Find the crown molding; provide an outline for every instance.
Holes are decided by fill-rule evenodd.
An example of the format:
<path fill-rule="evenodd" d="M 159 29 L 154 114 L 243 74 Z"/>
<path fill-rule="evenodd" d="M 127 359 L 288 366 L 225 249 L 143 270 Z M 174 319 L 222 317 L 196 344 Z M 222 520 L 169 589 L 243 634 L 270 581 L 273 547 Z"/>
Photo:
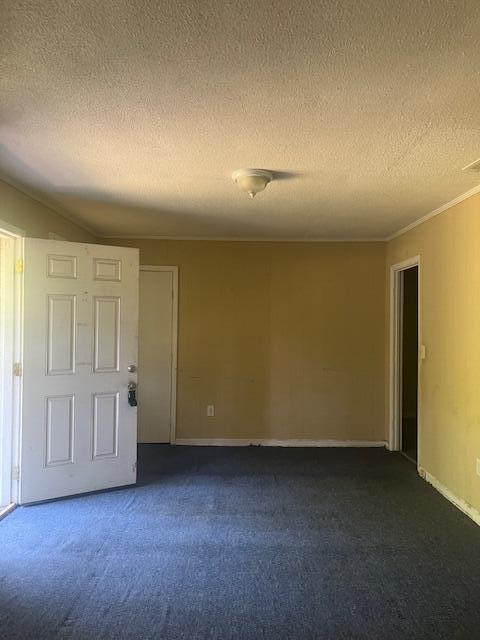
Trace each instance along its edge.
<path fill-rule="evenodd" d="M 203 237 L 191 236 L 170 236 L 148 235 L 97 235 L 98 238 L 121 240 L 158 240 L 181 241 L 201 241 L 234 242 L 265 242 L 272 243 L 276 242 L 287 243 L 332 243 L 351 242 L 359 243 L 384 242 L 385 238 L 355 238 L 351 237 L 331 238 L 314 237 L 310 238 L 306 238 L 290 237 L 286 238 L 264 237 L 227 237 L 207 236 Z"/>
<path fill-rule="evenodd" d="M 21 193 L 25 196 L 37 202 L 48 209 L 64 218 L 68 221 L 84 230 L 94 237 L 96 238 L 100 237 L 97 232 L 82 221 L 79 220 L 75 215 L 65 211 L 64 209 L 51 202 L 51 200 L 44 197 L 36 191 L 4 176 L 0 176 L 0 181 Z"/>
<path fill-rule="evenodd" d="M 444 212 L 452 207 L 477 194 L 480 193 L 480 184 L 468 191 L 458 196 L 452 200 L 442 205 L 436 209 L 418 219 L 387 237 L 384 240 L 388 242 L 404 234 L 434 217 Z"/>
<path fill-rule="evenodd" d="M 304 238 L 292 237 L 288 238 L 238 237 L 216 237 L 174 236 L 144 235 L 111 235 L 105 234 L 97 237 L 109 239 L 124 240 L 152 240 L 203 241 L 258 242 L 304 242 L 321 243 L 350 242 L 360 243 L 363 242 L 388 242 L 402 235 L 469 198 L 480 193 L 480 184 L 449 201 L 432 211 L 388 236 L 383 238 L 374 237 L 360 238 L 349 237 L 333 238 L 324 238 L 320 237 Z"/>
<path fill-rule="evenodd" d="M 348 237 L 331 238 L 327 237 L 306 237 L 302 238 L 294 237 L 279 238 L 273 237 L 228 237 L 206 236 L 181 236 L 128 234 L 122 235 L 100 233 L 82 221 L 75 215 L 70 213 L 59 207 L 46 198 L 34 191 L 0 175 L 0 181 L 15 189 L 26 196 L 36 201 L 87 232 L 97 239 L 128 240 L 154 240 L 187 241 L 230 242 L 306 243 L 340 243 L 344 242 L 359 243 L 377 243 L 388 242 L 404 234 L 480 192 L 480 184 L 398 230 L 386 237 L 368 237 L 364 238 Z"/>

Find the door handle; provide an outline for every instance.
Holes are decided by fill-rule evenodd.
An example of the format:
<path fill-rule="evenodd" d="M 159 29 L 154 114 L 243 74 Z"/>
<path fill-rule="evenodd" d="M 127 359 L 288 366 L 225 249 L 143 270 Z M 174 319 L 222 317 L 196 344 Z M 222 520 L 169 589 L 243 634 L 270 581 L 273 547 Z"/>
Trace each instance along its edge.
<path fill-rule="evenodd" d="M 135 382 L 130 382 L 128 385 L 128 401 L 129 405 L 133 407 L 137 406 L 137 402 L 136 395 L 137 386 Z"/>

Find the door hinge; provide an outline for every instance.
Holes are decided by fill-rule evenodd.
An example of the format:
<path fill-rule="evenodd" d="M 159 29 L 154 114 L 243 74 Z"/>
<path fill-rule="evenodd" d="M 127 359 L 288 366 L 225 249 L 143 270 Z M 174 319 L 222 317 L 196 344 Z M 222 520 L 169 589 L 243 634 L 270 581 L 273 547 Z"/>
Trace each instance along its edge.
<path fill-rule="evenodd" d="M 132 472 L 135 473 L 136 473 L 137 469 L 137 462 L 136 462 L 132 464 Z"/>
<path fill-rule="evenodd" d="M 12 480 L 19 480 L 20 476 L 20 471 L 19 466 L 15 465 L 12 468 Z"/>
<path fill-rule="evenodd" d="M 15 272 L 18 274 L 22 274 L 24 271 L 24 260 L 21 258 L 20 258 L 15 261 Z"/>
<path fill-rule="evenodd" d="M 22 377 L 23 373 L 22 363 L 14 363 L 13 368 L 13 373 L 14 377 Z"/>

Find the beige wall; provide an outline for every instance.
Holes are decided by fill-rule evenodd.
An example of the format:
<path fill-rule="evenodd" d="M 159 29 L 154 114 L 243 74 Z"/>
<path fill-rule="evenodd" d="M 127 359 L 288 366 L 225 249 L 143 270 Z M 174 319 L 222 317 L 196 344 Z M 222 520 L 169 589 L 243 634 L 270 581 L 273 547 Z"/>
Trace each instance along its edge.
<path fill-rule="evenodd" d="M 23 230 L 28 237 L 47 238 L 50 231 L 71 241 L 88 242 L 96 242 L 95 237 L 51 209 L 4 182 L 0 180 L 0 220 Z"/>
<path fill-rule="evenodd" d="M 388 243 L 387 248 L 387 282 L 391 265 L 419 254 L 421 258 L 421 341 L 426 347 L 426 358 L 422 363 L 420 374 L 420 464 L 457 496 L 480 510 L 480 477 L 476 475 L 476 459 L 480 454 L 480 195 L 476 195 Z"/>
<path fill-rule="evenodd" d="M 381 243 L 266 243 L 144 240 L 127 242 L 127 246 L 139 246 L 142 265 L 179 265 L 179 320 L 177 438 L 239 438 L 384 440 L 384 273 L 385 246 Z M 206 418 L 206 405 L 215 403 L 215 418 Z"/>
<path fill-rule="evenodd" d="M 274 243 L 179 241 L 121 241 L 122 245 L 139 247 L 142 264 L 179 265 L 178 438 L 239 438 L 384 440 L 388 413 L 388 336 L 389 319 L 388 288 L 390 266 L 416 255 L 421 255 L 421 341 L 428 351 L 420 373 L 420 464 L 456 495 L 480 510 L 480 479 L 476 474 L 476 459 L 480 454 L 480 197 L 476 195 L 386 244 L 380 243 Z M 46 238 L 51 231 L 73 241 L 96 242 L 96 238 L 47 207 L 0 181 L 0 219 L 24 230 L 29 236 Z M 206 418 L 206 404 L 216 405 L 216 417 Z"/>
<path fill-rule="evenodd" d="M 380 243 L 270 243 L 182 241 L 121 241 L 122 245 L 139 247 L 142 264 L 179 265 L 179 334 L 177 420 L 177 438 L 239 438 L 384 440 L 388 414 L 388 334 L 389 320 L 388 287 L 390 266 L 416 255 L 421 255 L 421 341 L 428 351 L 420 373 L 420 464 L 446 487 L 475 508 L 480 510 L 480 478 L 476 475 L 475 462 L 480 455 L 480 195 L 474 196 L 386 244 Z M 0 181 L 0 219 L 25 230 L 28 236 L 45 237 L 52 231 L 72 241 L 96 242 L 96 238 L 47 207 Z M 206 404 L 216 405 L 216 417 L 206 418 Z"/>

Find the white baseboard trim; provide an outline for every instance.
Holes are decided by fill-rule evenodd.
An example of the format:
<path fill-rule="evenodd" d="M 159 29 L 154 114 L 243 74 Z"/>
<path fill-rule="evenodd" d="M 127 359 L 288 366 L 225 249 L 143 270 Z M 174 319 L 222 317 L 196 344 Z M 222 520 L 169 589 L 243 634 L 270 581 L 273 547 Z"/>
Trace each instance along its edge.
<path fill-rule="evenodd" d="M 444 497 L 456 507 L 473 520 L 476 524 L 480 526 L 480 512 L 467 502 L 454 494 L 437 479 L 432 474 L 421 468 L 419 468 L 419 474 L 430 484 Z"/>
<path fill-rule="evenodd" d="M 274 439 L 204 439 L 176 439 L 175 444 L 178 445 L 201 446 L 259 446 L 282 447 L 361 447 L 365 448 L 370 447 L 386 447 L 386 441 L 340 440 L 313 440 L 291 439 L 282 440 Z"/>
<path fill-rule="evenodd" d="M 3 507 L 0 507 L 0 520 L 7 516 L 7 515 L 15 509 L 16 505 L 15 503 L 11 503 Z"/>

